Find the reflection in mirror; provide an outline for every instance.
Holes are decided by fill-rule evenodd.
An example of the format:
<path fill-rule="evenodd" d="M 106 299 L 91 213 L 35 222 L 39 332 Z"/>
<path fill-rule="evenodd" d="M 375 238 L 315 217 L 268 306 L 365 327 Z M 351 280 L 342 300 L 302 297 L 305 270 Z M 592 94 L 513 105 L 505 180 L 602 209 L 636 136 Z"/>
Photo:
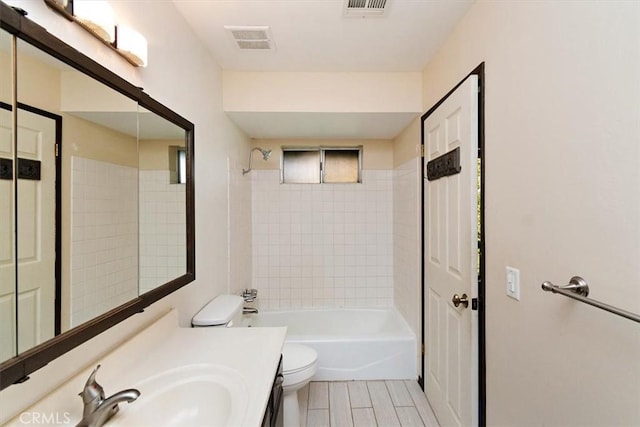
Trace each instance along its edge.
<path fill-rule="evenodd" d="M 137 102 L 92 79 L 26 43 L 19 41 L 17 50 L 18 66 L 18 134 L 19 156 L 32 160 L 31 169 L 40 169 L 38 176 L 18 180 L 18 250 L 19 258 L 18 279 L 19 299 L 18 346 L 20 352 L 95 317 L 136 297 L 138 293 L 138 245 Z"/>
<path fill-rule="evenodd" d="M 56 309 L 56 291 L 59 287 L 59 280 L 56 274 L 56 213 L 57 207 L 56 196 L 59 192 L 55 151 L 58 120 L 49 114 L 34 110 L 27 110 L 20 103 L 17 110 L 17 174 L 16 189 L 17 255 L 18 329 L 18 353 L 22 352 L 53 337 L 59 324 L 59 313 Z"/>
<path fill-rule="evenodd" d="M 13 152 L 12 129 L 12 47 L 12 38 L 5 30 L 0 30 L 0 216 L 3 220 L 0 220 L 0 362 L 17 354 L 17 337 L 15 305 L 16 301 L 14 251 L 15 253 L 14 208 Z"/>
<path fill-rule="evenodd" d="M 139 113 L 139 150 L 140 212 L 140 295 L 186 273 L 186 191 L 185 187 L 186 177 L 186 158 L 185 143 L 186 135 L 184 129 L 151 112 L 141 109 Z"/>
<path fill-rule="evenodd" d="M 194 125 L 135 86 L 69 46 L 0 0 L 0 21 L 8 33 L 0 33 L 0 164 L 12 164 L 18 180 L 10 172 L 0 183 L 0 390 L 23 380 L 32 372 L 191 282 L 195 279 L 195 252 L 193 158 Z M 138 127 L 145 130 L 143 151 L 156 151 L 152 144 L 163 148 L 163 167 L 158 167 L 144 155 L 145 171 L 166 170 L 172 178 L 178 167 L 169 166 L 169 152 L 181 156 L 179 147 L 185 146 L 186 184 L 170 184 L 173 195 L 160 199 L 146 195 L 147 205 L 141 206 Z M 139 241 L 144 240 L 153 260 L 147 272 L 153 270 L 153 280 L 146 281 L 144 294 L 139 296 Z M 139 233 L 139 222 L 152 217 L 153 243 Z M 170 133 L 146 133 L 157 127 L 146 123 L 146 117 L 170 126 Z M 168 189 L 153 186 L 153 192 L 169 193 Z M 162 268 L 156 269 L 158 254 L 162 255 Z M 142 123 L 138 124 L 138 110 L 142 106 Z M 155 210 L 141 216 L 142 207 Z M 21 323 L 15 322 L 19 311 Z"/>

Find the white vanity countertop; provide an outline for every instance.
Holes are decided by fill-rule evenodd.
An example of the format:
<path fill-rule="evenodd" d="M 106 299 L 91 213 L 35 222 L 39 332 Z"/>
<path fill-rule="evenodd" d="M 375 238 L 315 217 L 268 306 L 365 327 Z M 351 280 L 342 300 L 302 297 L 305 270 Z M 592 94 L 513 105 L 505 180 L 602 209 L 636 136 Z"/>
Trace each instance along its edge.
<path fill-rule="evenodd" d="M 239 401 L 245 401 L 233 410 L 243 412 L 241 426 L 260 426 L 277 369 L 287 328 L 179 328 L 176 311 L 172 310 L 161 318 L 107 355 L 97 360 L 61 386 L 54 392 L 23 412 L 30 416 L 34 413 L 48 414 L 52 425 L 76 425 L 82 417 L 82 399 L 78 395 L 96 364 L 101 365 L 96 376 L 97 381 L 104 389 L 107 397 L 123 389 L 133 388 L 160 373 L 169 371 L 182 372 L 185 366 L 190 368 L 184 371 L 188 376 L 189 370 L 215 365 L 234 374 L 230 378 L 241 377 L 242 381 L 235 381 L 234 393 L 244 394 Z M 136 411 L 136 404 L 140 405 L 149 394 L 140 387 L 142 393 L 138 400 L 129 404 L 121 402 L 119 413 L 105 425 L 126 425 L 127 414 Z M 149 420 L 148 425 L 161 425 L 168 416 L 158 413 L 158 420 Z M 9 422 L 9 426 L 23 426 L 20 415 Z M 216 404 L 229 406 L 212 398 L 209 404 L 214 408 Z"/>

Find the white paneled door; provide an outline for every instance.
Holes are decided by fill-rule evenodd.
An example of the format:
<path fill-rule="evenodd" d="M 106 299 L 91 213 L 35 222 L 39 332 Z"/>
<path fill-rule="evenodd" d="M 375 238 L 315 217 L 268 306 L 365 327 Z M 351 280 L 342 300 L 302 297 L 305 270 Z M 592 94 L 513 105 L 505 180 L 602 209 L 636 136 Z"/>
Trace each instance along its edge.
<path fill-rule="evenodd" d="M 423 121 L 425 157 L 425 169 L 428 162 L 458 148 L 460 149 L 460 172 L 429 181 L 425 170 L 424 222 L 425 232 L 423 253 L 425 270 L 424 281 L 425 349 L 424 355 L 425 391 L 441 426 L 469 426 L 478 424 L 477 311 L 472 311 L 472 298 L 477 298 L 477 157 L 478 135 L 478 76 L 471 75 Z"/>
<path fill-rule="evenodd" d="M 0 108 L 0 158 L 3 162 L 3 177 L 0 181 L 0 304 L 0 362 L 16 355 L 15 298 L 15 259 L 14 252 L 15 248 L 14 217 L 14 190 L 13 185 L 14 181 L 4 176 L 4 172 L 8 172 L 9 164 L 13 165 L 12 122 L 11 111 Z"/>
<path fill-rule="evenodd" d="M 40 179 L 18 179 L 17 190 L 18 274 L 18 351 L 21 352 L 54 336 L 55 326 L 55 288 L 56 284 L 55 267 L 56 256 L 55 245 L 56 221 L 56 172 L 55 159 L 56 123 L 53 119 L 31 112 L 18 109 L 18 158 L 40 161 Z"/>

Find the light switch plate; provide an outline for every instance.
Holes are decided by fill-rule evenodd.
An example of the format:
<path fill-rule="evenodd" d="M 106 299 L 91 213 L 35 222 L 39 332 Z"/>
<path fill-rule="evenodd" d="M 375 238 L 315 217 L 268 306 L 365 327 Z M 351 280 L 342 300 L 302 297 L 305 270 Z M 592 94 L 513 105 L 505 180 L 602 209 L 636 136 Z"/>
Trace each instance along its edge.
<path fill-rule="evenodd" d="M 518 269 L 512 267 L 506 266 L 506 292 L 508 296 L 519 301 L 520 299 L 520 273 Z"/>

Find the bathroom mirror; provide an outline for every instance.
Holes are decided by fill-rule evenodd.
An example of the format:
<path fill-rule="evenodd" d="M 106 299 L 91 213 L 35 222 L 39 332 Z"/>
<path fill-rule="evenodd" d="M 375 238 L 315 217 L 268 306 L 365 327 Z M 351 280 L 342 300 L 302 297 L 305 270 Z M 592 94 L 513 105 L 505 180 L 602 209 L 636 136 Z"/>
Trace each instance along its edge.
<path fill-rule="evenodd" d="M 2 29 L 0 69 L 0 155 L 18 167 L 16 180 L 0 180 L 1 210 L 18 213 L 9 221 L 2 220 L 0 256 L 0 319 L 4 322 L 0 332 L 0 388 L 5 388 L 67 351 L 128 317 L 193 280 L 195 276 L 193 192 L 193 124 L 132 85 L 70 47 L 0 1 Z M 169 176 L 177 171 L 170 161 L 172 152 L 182 151 L 184 182 L 173 184 Z M 16 62 L 16 84 L 10 79 L 13 58 Z M 17 130 L 13 139 L 12 128 L 14 109 Z M 11 151 L 12 146 L 18 146 L 17 155 Z"/>

